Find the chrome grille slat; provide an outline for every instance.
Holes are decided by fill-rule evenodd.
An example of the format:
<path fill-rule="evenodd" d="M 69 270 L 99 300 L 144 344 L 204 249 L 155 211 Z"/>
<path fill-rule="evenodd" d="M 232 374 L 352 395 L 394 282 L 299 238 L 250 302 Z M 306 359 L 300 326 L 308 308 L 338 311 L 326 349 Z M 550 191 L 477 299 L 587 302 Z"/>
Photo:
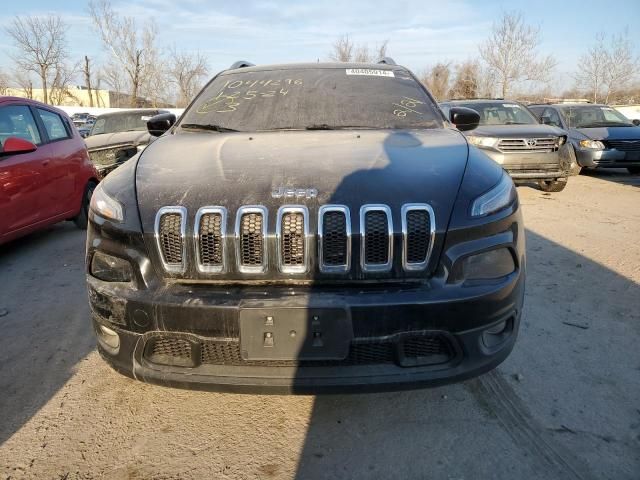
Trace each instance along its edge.
<path fill-rule="evenodd" d="M 286 273 L 305 273 L 308 269 L 308 239 L 309 233 L 308 220 L 309 216 L 307 208 L 303 206 L 283 206 L 278 211 L 276 230 L 276 235 L 278 254 L 278 265 L 281 272 Z"/>
<path fill-rule="evenodd" d="M 318 216 L 318 243 L 319 267 L 321 272 L 326 273 L 345 273 L 349 271 L 351 267 L 351 221 L 349 209 L 343 205 L 325 205 L 320 208 Z"/>
<path fill-rule="evenodd" d="M 224 207 L 214 206 L 210 207 L 203 207 L 199 209 L 196 215 L 194 232 L 195 232 L 196 257 L 197 267 L 200 272 L 205 273 L 220 273 L 226 270 L 224 249 L 226 237 L 227 211 Z"/>
<path fill-rule="evenodd" d="M 260 206 L 243 206 L 238 210 L 236 218 L 236 235 L 238 268 L 240 272 L 249 273 L 264 273 L 267 266 L 267 251 L 265 243 L 267 236 L 267 208 Z"/>
<path fill-rule="evenodd" d="M 542 138 L 517 138 L 501 139 L 498 143 L 498 149 L 503 152 L 511 152 L 515 151 L 519 152 L 523 151 L 540 152 L 552 151 L 556 149 L 556 137 L 544 137 Z M 535 145 L 528 145 L 527 140 L 531 140 L 535 141 Z"/>
<path fill-rule="evenodd" d="M 179 273 L 183 272 L 185 268 L 186 246 L 185 238 L 186 220 L 186 208 L 178 206 L 169 206 L 161 208 L 157 213 L 154 228 L 154 233 L 163 267 L 167 272 L 174 273 Z"/>
<path fill-rule="evenodd" d="M 393 262 L 393 225 L 391 212 L 389 206 L 375 204 L 362 206 L 360 210 L 361 258 L 361 267 L 364 272 L 386 272 L 391 270 Z"/>
<path fill-rule="evenodd" d="M 402 256 L 404 270 L 409 271 L 423 270 L 427 268 L 433 247 L 435 236 L 435 215 L 431 206 L 427 204 L 405 204 L 402 208 L 403 255 Z"/>

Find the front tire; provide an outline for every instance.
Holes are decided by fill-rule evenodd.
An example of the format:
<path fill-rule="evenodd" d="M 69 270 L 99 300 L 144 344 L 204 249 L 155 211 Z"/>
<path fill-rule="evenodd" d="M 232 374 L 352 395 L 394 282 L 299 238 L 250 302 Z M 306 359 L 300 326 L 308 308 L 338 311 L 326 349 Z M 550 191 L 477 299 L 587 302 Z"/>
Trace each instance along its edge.
<path fill-rule="evenodd" d="M 582 168 L 578 162 L 576 154 L 573 146 L 568 146 L 568 159 L 570 163 L 569 170 L 569 175 L 574 176 L 579 175 L 582 169 Z"/>
<path fill-rule="evenodd" d="M 92 180 L 88 182 L 84 192 L 81 207 L 79 214 L 72 219 L 77 228 L 83 230 L 87 229 L 89 207 L 92 195 L 97 185 L 95 181 Z"/>
<path fill-rule="evenodd" d="M 632 175 L 640 175 L 640 167 L 627 167 L 628 172 Z"/>
<path fill-rule="evenodd" d="M 560 178 L 555 180 L 539 180 L 538 184 L 540 189 L 546 192 L 558 192 L 563 191 L 567 184 L 567 178 Z"/>

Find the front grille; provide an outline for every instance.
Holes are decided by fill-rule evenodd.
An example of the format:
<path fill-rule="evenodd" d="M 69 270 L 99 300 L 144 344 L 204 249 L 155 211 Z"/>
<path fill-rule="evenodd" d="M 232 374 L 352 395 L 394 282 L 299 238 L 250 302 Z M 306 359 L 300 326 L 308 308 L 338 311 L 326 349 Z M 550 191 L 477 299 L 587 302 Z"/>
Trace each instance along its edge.
<path fill-rule="evenodd" d="M 92 162 L 93 163 L 98 166 L 108 166 L 126 161 L 137 153 L 137 148 L 133 145 L 118 145 L 120 146 L 93 150 L 89 150 L 89 155 Z"/>
<path fill-rule="evenodd" d="M 351 271 L 352 236 L 350 210 L 345 205 L 324 205 L 318 210 L 317 235 L 317 249 L 314 241 L 316 232 L 310 231 L 309 220 L 313 218 L 306 206 L 283 206 L 278 211 L 274 236 L 268 235 L 268 210 L 261 206 L 243 206 L 235 213 L 235 236 L 227 233 L 227 210 L 223 207 L 201 207 L 196 213 L 193 225 L 187 229 L 187 209 L 181 206 L 161 207 L 156 215 L 154 232 L 158 255 L 166 272 L 180 274 L 197 272 L 199 279 L 221 273 L 265 273 L 269 269 L 278 269 L 283 273 L 308 273 L 310 266 L 318 265 L 319 272 L 344 274 Z M 396 262 L 406 271 L 426 270 L 435 239 L 435 219 L 433 209 L 427 204 L 406 204 L 401 207 L 402 240 L 399 233 L 396 239 L 391 209 L 383 204 L 365 204 L 360 209 L 359 255 L 360 267 L 357 273 L 390 272 L 394 266 L 394 249 L 398 249 L 402 262 Z M 270 252 L 275 252 L 275 258 L 270 262 Z M 190 236 L 185 236 L 188 229 Z"/>
<path fill-rule="evenodd" d="M 286 267 L 305 267 L 305 243 L 306 239 L 305 216 L 303 211 L 285 211 L 281 213 L 279 228 L 279 237 L 280 259 L 281 266 Z"/>
<path fill-rule="evenodd" d="M 156 235 L 165 269 L 170 271 L 182 268 L 184 257 L 184 231 L 186 211 L 181 207 L 166 207 L 158 212 L 156 219 Z"/>
<path fill-rule="evenodd" d="M 635 152 L 640 151 L 640 140 L 608 140 L 604 142 L 607 147 L 615 149 L 619 151 L 630 152 Z"/>
<path fill-rule="evenodd" d="M 196 218 L 197 238 L 198 268 L 202 271 L 206 272 L 215 271 L 221 271 L 224 264 L 224 243 L 226 227 L 226 212 L 223 208 L 213 207 L 209 208 L 205 207 L 200 210 Z"/>
<path fill-rule="evenodd" d="M 260 212 L 248 212 L 241 214 L 240 218 L 239 239 L 240 266 L 244 267 L 256 267 L 261 268 L 264 264 L 264 215 Z"/>
<path fill-rule="evenodd" d="M 503 152 L 551 152 L 557 149 L 556 143 L 557 139 L 556 137 L 551 137 L 547 138 L 507 139 L 500 140 L 497 148 Z"/>
<path fill-rule="evenodd" d="M 387 206 L 364 206 L 361 210 L 361 221 L 363 225 L 362 240 L 362 264 L 363 270 L 372 270 L 385 271 L 391 269 L 391 248 L 392 244 L 391 215 Z"/>
<path fill-rule="evenodd" d="M 146 359 L 154 363 L 176 366 L 220 365 L 235 366 L 294 367 L 351 366 L 366 365 L 397 364 L 401 366 L 412 366 L 444 363 L 456 358 L 456 351 L 448 340 L 441 334 L 416 332 L 416 335 L 407 335 L 399 341 L 376 339 L 369 341 L 358 341 L 351 344 L 347 358 L 340 360 L 258 360 L 252 361 L 244 360 L 241 355 L 240 342 L 236 339 L 188 339 L 166 335 L 153 337 L 148 340 L 144 350 Z M 193 352 L 197 352 L 195 358 Z"/>
<path fill-rule="evenodd" d="M 405 240 L 404 250 L 405 254 L 405 268 L 411 265 L 426 266 L 431 246 L 432 238 L 432 230 L 431 211 L 428 206 L 417 206 L 411 207 L 405 211 L 404 216 L 405 226 L 404 230 Z"/>

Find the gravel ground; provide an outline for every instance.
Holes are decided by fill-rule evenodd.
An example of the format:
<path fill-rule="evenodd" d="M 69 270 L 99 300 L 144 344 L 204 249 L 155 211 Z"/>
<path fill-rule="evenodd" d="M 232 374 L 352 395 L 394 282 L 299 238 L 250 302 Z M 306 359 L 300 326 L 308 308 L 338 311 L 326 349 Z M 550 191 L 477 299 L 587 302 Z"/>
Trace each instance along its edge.
<path fill-rule="evenodd" d="M 462 384 L 411 392 L 341 396 L 256 396 L 184 391 L 142 384 L 113 372 L 97 355 L 90 327 L 83 273 L 84 234 L 65 223 L 0 248 L 0 478 L 77 479 L 160 479 L 205 478 L 228 479 L 316 478 L 545 479 L 640 479 L 640 180 L 619 172 L 575 176 L 563 193 L 545 194 L 530 187 L 519 187 L 528 233 L 528 279 L 526 305 L 520 336 L 513 353 L 496 371 Z"/>

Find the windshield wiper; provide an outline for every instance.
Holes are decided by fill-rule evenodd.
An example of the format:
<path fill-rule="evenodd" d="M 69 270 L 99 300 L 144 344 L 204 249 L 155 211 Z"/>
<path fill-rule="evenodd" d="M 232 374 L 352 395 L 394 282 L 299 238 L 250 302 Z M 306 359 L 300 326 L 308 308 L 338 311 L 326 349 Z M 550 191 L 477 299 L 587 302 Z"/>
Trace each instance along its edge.
<path fill-rule="evenodd" d="M 212 124 L 194 124 L 189 123 L 185 124 L 181 124 L 181 128 L 186 129 L 193 129 L 213 131 L 220 132 L 237 132 L 238 130 L 233 129 Z"/>
<path fill-rule="evenodd" d="M 624 123 L 620 122 L 596 122 L 592 123 L 581 125 L 574 128 L 594 128 L 603 127 L 601 128 L 608 127 L 626 127 L 633 126 L 633 124 Z"/>

